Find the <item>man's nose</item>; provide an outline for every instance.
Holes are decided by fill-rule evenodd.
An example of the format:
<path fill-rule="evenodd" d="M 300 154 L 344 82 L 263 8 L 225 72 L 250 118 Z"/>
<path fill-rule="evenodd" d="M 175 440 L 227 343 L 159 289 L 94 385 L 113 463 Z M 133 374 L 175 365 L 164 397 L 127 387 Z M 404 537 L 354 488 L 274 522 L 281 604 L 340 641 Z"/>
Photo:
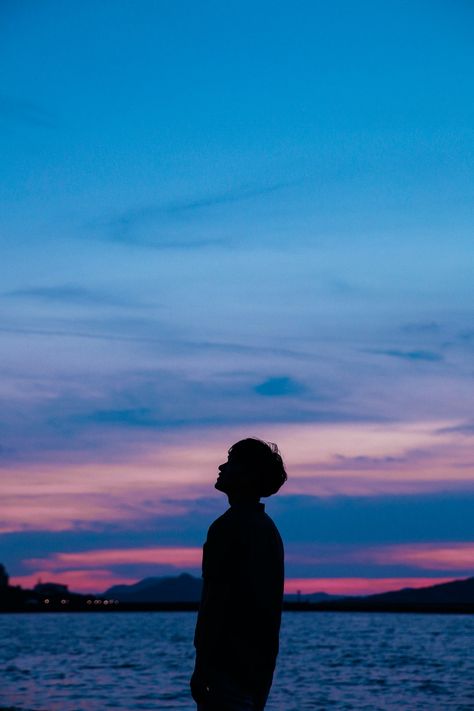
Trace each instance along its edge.
<path fill-rule="evenodd" d="M 221 473 L 223 469 L 225 465 L 225 464 L 222 464 L 218 466 L 218 469 Z"/>

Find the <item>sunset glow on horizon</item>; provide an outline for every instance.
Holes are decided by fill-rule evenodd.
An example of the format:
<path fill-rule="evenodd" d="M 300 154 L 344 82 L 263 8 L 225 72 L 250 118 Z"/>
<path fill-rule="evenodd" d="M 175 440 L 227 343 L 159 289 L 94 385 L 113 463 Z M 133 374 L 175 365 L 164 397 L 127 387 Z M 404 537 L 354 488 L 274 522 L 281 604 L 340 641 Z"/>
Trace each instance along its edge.
<path fill-rule="evenodd" d="M 408 587 L 419 588 L 450 582 L 454 579 L 448 577 L 434 578 L 402 578 L 289 578 L 285 580 L 285 594 L 295 594 L 300 593 L 304 595 L 321 592 L 333 595 L 369 595 L 397 590 Z M 88 571 L 71 570 L 57 575 L 54 582 L 69 586 L 71 591 L 86 594 L 102 594 L 109 588 L 116 585 L 133 585 L 139 581 L 133 578 L 115 575 L 106 570 L 95 570 L 92 576 L 88 575 Z M 47 571 L 39 571 L 35 574 L 19 576 L 12 579 L 11 584 L 31 589 L 38 583 L 50 582 Z"/>

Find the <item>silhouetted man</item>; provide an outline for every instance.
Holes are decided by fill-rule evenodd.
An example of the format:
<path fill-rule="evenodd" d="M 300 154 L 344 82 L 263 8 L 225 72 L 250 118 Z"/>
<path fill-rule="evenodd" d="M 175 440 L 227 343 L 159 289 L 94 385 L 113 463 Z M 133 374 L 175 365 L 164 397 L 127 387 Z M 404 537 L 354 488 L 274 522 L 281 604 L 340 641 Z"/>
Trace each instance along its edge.
<path fill-rule="evenodd" d="M 257 439 L 244 439 L 230 447 L 227 463 L 220 465 L 215 488 L 227 494 L 230 508 L 210 526 L 203 550 L 203 590 L 195 633 L 196 661 L 191 683 L 191 692 L 199 711 L 263 711 L 270 688 L 278 650 L 283 593 L 284 571 L 283 545 L 276 526 L 266 513 L 260 497 L 274 495 L 288 478 L 277 446 Z"/>

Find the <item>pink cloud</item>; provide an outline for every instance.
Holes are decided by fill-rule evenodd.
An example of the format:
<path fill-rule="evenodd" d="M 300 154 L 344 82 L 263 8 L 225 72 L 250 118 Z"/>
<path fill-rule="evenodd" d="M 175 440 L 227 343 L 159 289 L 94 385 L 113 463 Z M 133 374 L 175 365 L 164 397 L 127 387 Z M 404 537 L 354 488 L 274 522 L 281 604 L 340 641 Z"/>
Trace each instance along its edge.
<path fill-rule="evenodd" d="M 224 459 L 229 444 L 249 434 L 248 426 L 192 430 L 167 435 L 160 443 L 145 438 L 127 455 L 121 449 L 121 459 L 112 449 L 108 461 L 101 452 L 101 461 L 26 464 L 2 468 L 2 494 L 4 506 L 0 532 L 39 530 L 57 531 L 91 527 L 104 522 L 136 522 L 159 515 L 170 516 L 186 511 L 186 501 L 215 494 L 213 487 L 217 466 Z M 252 434 L 278 442 L 289 470 L 289 479 L 282 494 L 304 494 L 328 497 L 341 494 L 369 496 L 394 493 L 436 492 L 440 490 L 465 488 L 473 485 L 472 473 L 467 465 L 472 459 L 471 448 L 452 433 L 438 434 L 456 422 L 370 423 L 347 424 L 259 425 Z"/>
<path fill-rule="evenodd" d="M 411 566 L 423 570 L 437 570 L 444 571 L 471 570 L 474 575 L 474 542 L 441 542 L 369 545 L 315 544 L 290 545 L 287 549 L 286 558 L 289 563 L 303 565 L 318 565 L 330 563 L 350 564 L 353 568 L 354 564 L 399 565 Z"/>
<path fill-rule="evenodd" d="M 77 567 L 89 569 L 128 564 L 167 564 L 180 568 L 199 567 L 201 563 L 202 551 L 201 547 L 148 547 L 146 548 L 109 549 L 101 549 L 70 553 L 55 553 L 45 558 L 24 560 L 24 564 L 29 567 L 40 568 L 50 571 L 61 571 Z"/>
<path fill-rule="evenodd" d="M 470 569 L 474 575 L 474 542 L 452 542 L 448 543 L 418 543 L 382 546 L 359 553 L 357 559 L 382 564 L 403 564 L 416 566 L 421 569 L 440 570 L 449 570 Z"/>

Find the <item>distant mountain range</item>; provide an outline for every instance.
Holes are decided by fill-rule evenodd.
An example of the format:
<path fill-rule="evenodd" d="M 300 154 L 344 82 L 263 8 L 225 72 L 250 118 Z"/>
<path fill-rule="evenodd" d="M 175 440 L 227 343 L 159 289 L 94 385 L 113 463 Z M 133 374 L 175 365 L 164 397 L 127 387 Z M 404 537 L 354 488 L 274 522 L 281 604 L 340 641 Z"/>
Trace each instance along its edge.
<path fill-rule="evenodd" d="M 402 604 L 474 604 L 474 578 L 466 579 L 420 588 L 407 588 L 395 591 L 365 596 L 336 596 L 321 592 L 317 592 L 307 595 L 285 595 L 285 601 L 292 603 L 298 602 L 311 603 L 335 603 L 354 600 L 368 603 L 393 605 Z M 103 597 L 116 599 L 121 602 L 140 603 L 189 602 L 199 602 L 202 586 L 201 579 L 188 574 L 184 573 L 174 577 L 155 577 L 147 578 L 133 585 L 120 585 L 111 587 L 103 593 Z"/>
<path fill-rule="evenodd" d="M 31 590 L 9 585 L 6 573 L 0 580 L 0 612 L 58 612 L 155 611 L 197 611 L 202 589 L 202 580 L 186 573 L 177 576 L 147 578 L 132 585 L 120 585 L 111 587 L 101 595 L 83 595 L 69 591 L 66 585 L 55 583 L 41 583 Z M 283 609 L 289 611 L 373 612 L 460 613 L 474 614 L 474 577 L 421 588 L 409 588 L 365 596 L 333 596 L 321 591 L 307 595 L 285 595 Z"/>
<path fill-rule="evenodd" d="M 143 602 L 150 603 L 173 602 L 199 602 L 202 588 L 202 580 L 186 573 L 182 573 L 178 576 L 170 577 L 154 577 L 146 578 L 132 585 L 114 585 L 103 593 L 103 597 L 116 599 L 122 602 Z M 324 592 L 317 592 L 307 595 L 290 594 L 285 596 L 285 601 L 299 602 L 303 601 L 312 602 L 319 602 L 334 599 L 338 599 L 342 596 L 330 595 Z"/>
<path fill-rule="evenodd" d="M 366 596 L 363 599 L 369 602 L 416 604 L 441 604 L 445 603 L 454 604 L 470 604 L 474 603 L 474 577 L 420 588 L 407 588 L 396 591 Z"/>
<path fill-rule="evenodd" d="M 132 585 L 119 585 L 111 587 L 103 593 L 104 597 L 113 598 L 123 602 L 159 603 L 166 602 L 199 602 L 202 588 L 202 580 L 186 573 L 182 573 L 178 576 L 172 577 L 154 577 L 146 578 Z M 292 594 L 284 596 L 286 601 L 299 602 L 303 601 L 312 602 L 319 602 L 334 599 L 338 599 L 342 596 L 335 596 L 322 592 L 318 592 L 307 595 L 300 595 Z"/>
<path fill-rule="evenodd" d="M 181 575 L 173 577 L 154 577 L 146 578 L 132 585 L 119 585 L 113 586 L 105 591 L 102 596 L 108 598 L 116 599 L 122 602 L 160 603 L 165 602 L 199 602 L 202 588 L 202 580 L 186 573 L 182 573 Z"/>

